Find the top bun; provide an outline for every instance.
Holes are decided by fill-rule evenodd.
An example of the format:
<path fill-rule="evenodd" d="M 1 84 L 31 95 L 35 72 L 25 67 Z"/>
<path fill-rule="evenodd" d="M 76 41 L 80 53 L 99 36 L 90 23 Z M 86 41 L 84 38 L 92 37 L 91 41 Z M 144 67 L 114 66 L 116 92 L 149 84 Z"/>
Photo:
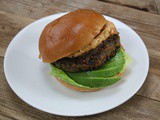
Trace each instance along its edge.
<path fill-rule="evenodd" d="M 40 35 L 39 45 L 40 57 L 42 57 L 43 62 L 51 63 L 56 61 L 62 58 L 70 55 L 73 53 L 74 53 L 90 43 L 101 31 L 101 30 L 103 27 L 107 22 L 105 18 L 102 15 L 95 11 L 91 10 L 84 9 L 80 9 L 69 13 L 55 20 L 47 25 L 42 32 L 41 37 Z"/>

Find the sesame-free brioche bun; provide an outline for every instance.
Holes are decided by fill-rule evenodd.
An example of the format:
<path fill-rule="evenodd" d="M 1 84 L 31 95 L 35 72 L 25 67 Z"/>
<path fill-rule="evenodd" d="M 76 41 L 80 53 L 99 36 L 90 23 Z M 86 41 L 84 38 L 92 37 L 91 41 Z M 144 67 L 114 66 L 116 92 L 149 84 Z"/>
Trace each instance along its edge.
<path fill-rule="evenodd" d="M 92 92 L 100 90 L 100 88 L 96 88 L 92 89 L 79 87 L 71 85 L 66 82 L 65 82 L 59 78 L 57 76 L 56 78 L 57 80 L 66 87 L 76 91 L 83 92 Z"/>
<path fill-rule="evenodd" d="M 80 9 L 69 13 L 55 20 L 47 25 L 42 32 L 41 37 L 40 35 L 39 45 L 40 57 L 42 58 L 43 62 L 51 63 L 56 61 L 62 58 L 70 55 L 76 52 L 90 43 L 101 31 L 104 26 L 105 25 L 106 25 L 108 21 L 99 13 L 95 11 L 91 10 L 84 9 Z"/>

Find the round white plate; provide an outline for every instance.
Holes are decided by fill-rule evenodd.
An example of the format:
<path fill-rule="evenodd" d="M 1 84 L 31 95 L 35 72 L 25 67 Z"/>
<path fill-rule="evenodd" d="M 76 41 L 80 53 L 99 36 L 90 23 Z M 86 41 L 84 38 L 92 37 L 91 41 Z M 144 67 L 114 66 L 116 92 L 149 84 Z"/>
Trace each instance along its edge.
<path fill-rule="evenodd" d="M 121 42 L 124 47 L 129 55 L 133 58 L 133 62 L 129 65 L 121 80 L 117 83 L 102 90 L 95 92 L 86 93 L 82 92 L 77 92 L 69 89 L 60 84 L 54 77 L 49 75 L 50 69 L 49 64 L 43 63 L 38 58 L 39 53 L 38 48 L 38 43 L 40 35 L 44 27 L 50 22 L 67 13 L 60 13 L 46 17 L 34 22 L 26 27 L 17 34 L 9 45 L 5 55 L 4 64 L 4 71 L 8 82 L 10 86 L 17 95 L 24 101 L 30 105 L 36 108 L 49 113 L 66 116 L 79 116 L 90 115 L 100 113 L 109 110 L 118 106 L 126 101 L 134 95 L 140 88 L 144 82 L 146 78 L 148 72 L 149 64 L 149 59 L 147 50 L 141 38 L 129 27 L 123 23 L 118 20 L 107 16 L 105 18 L 113 22 L 120 34 Z"/>

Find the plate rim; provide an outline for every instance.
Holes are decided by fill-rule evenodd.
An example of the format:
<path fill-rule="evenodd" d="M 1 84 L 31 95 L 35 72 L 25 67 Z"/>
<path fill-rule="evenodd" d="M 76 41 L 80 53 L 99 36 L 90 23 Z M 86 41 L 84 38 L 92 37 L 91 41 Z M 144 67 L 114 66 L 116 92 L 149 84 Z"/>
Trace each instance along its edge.
<path fill-rule="evenodd" d="M 103 16 L 104 16 L 119 22 L 124 25 L 129 29 L 131 29 L 132 32 L 138 36 L 136 37 L 139 37 L 141 41 L 140 42 L 142 43 L 147 54 L 146 53 L 147 61 L 147 69 L 145 75 L 142 77 L 144 78 L 142 83 L 139 86 L 134 92 L 133 94 L 128 97 L 122 102 L 113 107 L 112 107 L 109 109 L 105 109 L 93 112 L 89 112 L 86 114 L 74 114 L 58 113 L 60 112 L 55 113 L 41 109 L 42 108 L 35 106 L 37 105 L 34 105 L 23 99 L 23 97 L 22 97 L 17 93 L 15 91 L 13 87 L 9 81 L 8 79 L 10 78 L 8 77 L 7 73 L 8 75 L 6 68 L 7 70 L 6 66 L 7 66 L 6 60 L 8 55 L 9 48 L 10 50 L 13 45 L 14 40 L 15 42 L 14 38 L 15 38 L 21 34 L 28 28 L 34 24 L 39 24 L 37 23 L 45 19 L 50 18 L 53 16 L 58 15 L 63 15 L 69 13 L 67 12 L 61 12 L 59 13 L 53 14 L 42 18 L 35 21 L 31 23 L 18 32 L 14 37 L 9 44 L 5 53 L 4 58 L 3 64 L 4 72 L 6 79 L 7 82 L 14 93 L 23 101 L 27 104 L 34 108 L 35 108 L 44 112 L 56 115 L 63 116 L 69 116 L 74 117 L 87 116 L 94 115 L 108 111 L 121 105 L 127 101 L 136 94 L 139 89 L 141 88 L 145 81 L 147 77 L 149 71 L 149 67 L 150 63 L 149 56 L 147 48 L 145 44 L 139 35 L 130 27 L 128 25 L 113 17 L 108 16 L 103 14 Z"/>

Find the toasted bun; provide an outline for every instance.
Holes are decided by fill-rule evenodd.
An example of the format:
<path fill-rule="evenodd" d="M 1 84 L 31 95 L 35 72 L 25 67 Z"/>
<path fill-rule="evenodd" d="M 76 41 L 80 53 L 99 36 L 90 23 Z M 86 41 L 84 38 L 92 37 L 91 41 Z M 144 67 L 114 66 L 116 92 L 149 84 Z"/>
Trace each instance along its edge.
<path fill-rule="evenodd" d="M 70 55 L 70 54 L 74 53 L 90 43 L 95 37 L 97 35 L 101 32 L 101 30 L 103 27 L 107 22 L 104 17 L 100 14 L 92 10 L 82 9 L 81 9 L 69 13 L 55 20 L 47 25 L 44 29 L 40 37 L 39 44 L 40 57 L 42 57 L 43 62 L 51 63 L 57 61 L 57 60 Z"/>
<path fill-rule="evenodd" d="M 85 88 L 74 86 L 71 85 L 56 77 L 57 80 L 62 84 L 68 88 L 72 89 L 76 91 L 83 92 L 92 92 L 100 90 L 101 89 L 95 89 L 97 88 L 93 89 Z"/>

